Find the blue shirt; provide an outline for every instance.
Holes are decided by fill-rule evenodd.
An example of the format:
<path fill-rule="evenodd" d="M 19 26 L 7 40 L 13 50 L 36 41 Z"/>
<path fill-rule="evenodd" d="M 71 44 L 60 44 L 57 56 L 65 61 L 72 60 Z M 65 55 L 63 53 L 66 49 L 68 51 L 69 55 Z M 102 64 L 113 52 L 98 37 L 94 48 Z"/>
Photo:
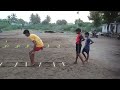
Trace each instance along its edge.
<path fill-rule="evenodd" d="M 86 49 L 90 49 L 90 45 L 91 39 L 89 38 L 87 38 L 85 44 L 84 48 Z"/>

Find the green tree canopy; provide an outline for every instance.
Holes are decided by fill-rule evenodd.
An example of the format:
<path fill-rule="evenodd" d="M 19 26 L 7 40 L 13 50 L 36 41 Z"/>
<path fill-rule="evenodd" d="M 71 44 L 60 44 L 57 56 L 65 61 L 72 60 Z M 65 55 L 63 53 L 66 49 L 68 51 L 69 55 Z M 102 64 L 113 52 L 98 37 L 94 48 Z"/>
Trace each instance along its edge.
<path fill-rule="evenodd" d="M 82 26 L 83 22 L 81 19 L 76 19 L 75 22 L 76 25 L 81 26 Z"/>
<path fill-rule="evenodd" d="M 92 20 L 95 27 L 99 27 L 101 25 L 102 21 L 102 16 L 101 15 L 103 14 L 98 11 L 90 11 L 90 16 L 88 16 L 89 20 Z"/>
<path fill-rule="evenodd" d="M 16 14 L 14 14 L 14 13 L 10 15 L 6 18 L 8 19 L 9 23 L 17 23 L 18 22 Z"/>
<path fill-rule="evenodd" d="M 10 25 L 8 20 L 4 19 L 0 19 L 0 29 L 4 29 L 5 28 L 9 25 Z"/>
<path fill-rule="evenodd" d="M 56 24 L 61 25 L 66 25 L 67 23 L 67 21 L 65 20 L 58 20 L 57 19 Z"/>
<path fill-rule="evenodd" d="M 46 19 L 42 21 L 42 24 L 46 24 L 45 25 L 50 23 L 51 19 L 51 17 L 47 15 Z"/>
<path fill-rule="evenodd" d="M 30 22 L 33 24 L 38 24 L 42 21 L 41 20 L 38 14 L 34 15 L 33 12 L 30 17 Z"/>

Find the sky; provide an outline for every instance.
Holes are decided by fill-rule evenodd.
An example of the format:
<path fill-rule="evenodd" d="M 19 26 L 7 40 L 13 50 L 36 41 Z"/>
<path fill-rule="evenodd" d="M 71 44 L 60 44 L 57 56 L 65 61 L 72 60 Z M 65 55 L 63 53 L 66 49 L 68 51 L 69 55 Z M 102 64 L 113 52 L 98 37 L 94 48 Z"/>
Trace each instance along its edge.
<path fill-rule="evenodd" d="M 0 19 L 6 19 L 8 15 L 12 15 L 10 14 L 15 13 L 18 19 L 19 18 L 23 19 L 28 22 L 30 21 L 30 16 L 32 13 L 35 14 L 37 13 L 40 17 L 42 22 L 46 17 L 48 14 L 51 18 L 51 23 L 54 23 L 58 20 L 62 20 L 63 19 L 67 20 L 68 23 L 74 23 L 75 19 L 78 19 L 79 18 L 85 22 L 92 22 L 90 21 L 89 21 L 88 17 L 89 15 L 89 11 L 79 11 L 79 14 L 77 14 L 77 11 L 0 11 Z"/>

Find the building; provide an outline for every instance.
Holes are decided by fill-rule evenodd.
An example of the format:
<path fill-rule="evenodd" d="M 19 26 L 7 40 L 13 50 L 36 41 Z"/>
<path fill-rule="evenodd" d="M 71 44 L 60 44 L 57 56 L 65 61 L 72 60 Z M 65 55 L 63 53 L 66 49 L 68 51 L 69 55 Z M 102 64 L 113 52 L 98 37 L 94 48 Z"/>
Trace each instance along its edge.
<path fill-rule="evenodd" d="M 108 25 L 109 24 L 103 24 L 102 27 L 102 33 L 113 33 L 117 34 L 120 33 L 120 23 L 110 23 L 109 28 Z M 108 30 L 106 29 L 108 28 Z"/>

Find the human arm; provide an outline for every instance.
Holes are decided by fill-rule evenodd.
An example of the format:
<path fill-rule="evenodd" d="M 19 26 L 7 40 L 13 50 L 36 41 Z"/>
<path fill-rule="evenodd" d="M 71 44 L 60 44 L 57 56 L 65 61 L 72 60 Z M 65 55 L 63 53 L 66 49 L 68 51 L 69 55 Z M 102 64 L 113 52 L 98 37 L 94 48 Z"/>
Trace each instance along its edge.
<path fill-rule="evenodd" d="M 33 50 L 35 50 L 36 46 L 37 45 L 35 40 L 32 41 L 34 45 Z"/>
<path fill-rule="evenodd" d="M 94 43 L 90 38 L 90 44 L 93 44 Z"/>
<path fill-rule="evenodd" d="M 85 39 L 81 34 L 82 41 L 86 40 Z"/>

